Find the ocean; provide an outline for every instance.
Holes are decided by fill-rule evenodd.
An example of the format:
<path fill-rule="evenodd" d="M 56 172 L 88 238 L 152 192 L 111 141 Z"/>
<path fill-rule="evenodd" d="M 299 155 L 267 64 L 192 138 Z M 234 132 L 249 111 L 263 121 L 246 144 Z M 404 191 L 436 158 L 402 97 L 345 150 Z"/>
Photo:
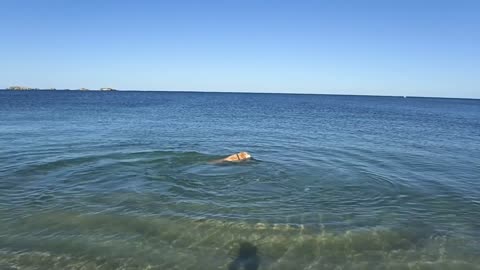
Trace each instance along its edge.
<path fill-rule="evenodd" d="M 359 96 L 119 91 L 109 92 L 79 91 L 0 91 L 0 269 L 241 269 L 242 264 L 248 269 L 480 269 L 480 100 Z M 212 161 L 240 151 L 248 151 L 255 159 L 242 163 L 212 163 Z"/>

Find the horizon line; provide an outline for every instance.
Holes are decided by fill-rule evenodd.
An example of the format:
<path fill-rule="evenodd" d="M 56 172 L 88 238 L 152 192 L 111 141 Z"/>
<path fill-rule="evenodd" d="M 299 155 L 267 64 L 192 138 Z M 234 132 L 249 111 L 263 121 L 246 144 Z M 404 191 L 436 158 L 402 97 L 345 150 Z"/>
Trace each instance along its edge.
<path fill-rule="evenodd" d="M 40 91 L 68 91 L 91 92 L 162 92 L 185 93 L 214 93 L 237 94 L 267 94 L 290 95 L 316 95 L 339 96 L 348 96 L 371 97 L 386 97 L 409 98 L 427 98 L 450 99 L 459 99 L 476 100 L 480 100 L 480 98 L 470 97 L 460 97 L 438 96 L 423 96 L 401 95 L 386 95 L 364 94 L 354 94 L 332 93 L 320 93 L 298 92 L 264 92 L 240 91 L 232 91 L 210 90 L 161 90 L 147 89 L 149 90 L 141 89 L 124 89 L 110 88 L 114 91 L 106 91 L 98 89 L 93 89 L 81 90 L 81 88 L 77 88 L 73 89 L 67 88 L 58 89 L 54 88 L 36 88 L 28 90 L 12 90 L 5 88 L 1 89 L 1 91 L 21 92 Z"/>

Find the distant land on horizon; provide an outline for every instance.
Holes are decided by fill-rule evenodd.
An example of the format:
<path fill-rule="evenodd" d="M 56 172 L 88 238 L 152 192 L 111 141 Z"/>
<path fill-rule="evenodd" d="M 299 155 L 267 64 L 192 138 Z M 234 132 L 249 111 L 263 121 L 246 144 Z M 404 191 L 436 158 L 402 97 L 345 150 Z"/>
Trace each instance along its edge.
<path fill-rule="evenodd" d="M 46 91 L 50 90 L 55 91 L 59 90 L 76 91 L 116 91 L 117 89 L 112 88 L 108 87 L 104 87 L 97 89 L 79 88 L 72 89 L 68 88 L 59 88 L 61 89 L 53 88 L 38 88 L 23 86 L 11 86 L 6 88 L 3 90 L 16 91 L 30 91 L 35 90 L 33 91 L 39 90 Z"/>
<path fill-rule="evenodd" d="M 0 88 L 0 91 L 71 91 L 94 92 L 107 92 L 111 91 L 120 92 L 160 92 L 183 93 L 203 93 L 246 94 L 267 94 L 290 95 L 314 95 L 337 96 L 347 96 L 370 97 L 387 97 L 410 98 L 425 98 L 448 99 L 457 99 L 476 100 L 480 100 L 479 98 L 469 97 L 455 97 L 433 96 L 426 96 L 404 95 L 406 96 L 398 95 L 384 95 L 362 94 L 331 93 L 319 93 L 297 92 L 271 92 L 249 91 L 226 91 L 204 90 L 155 90 L 133 89 L 127 89 L 105 88 L 96 89 L 78 88 L 73 89 L 65 88 L 50 88 L 48 89 L 38 88 L 18 89 Z"/>

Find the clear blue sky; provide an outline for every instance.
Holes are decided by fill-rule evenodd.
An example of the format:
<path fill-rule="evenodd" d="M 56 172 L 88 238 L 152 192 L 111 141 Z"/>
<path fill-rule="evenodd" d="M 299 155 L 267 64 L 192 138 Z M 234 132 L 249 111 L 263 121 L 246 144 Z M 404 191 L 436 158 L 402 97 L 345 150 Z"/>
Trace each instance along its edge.
<path fill-rule="evenodd" d="M 44 88 L 88 88 L 111 87 L 120 89 L 273 92 L 392 95 L 406 95 L 480 98 L 480 1 L 404 0 L 363 1 L 359 0 L 300 1 L 260 0 L 191 1 L 173 0 L 168 1 L 58 0 L 1 0 L 0 5 L 0 88 L 12 85 L 22 85 Z"/>

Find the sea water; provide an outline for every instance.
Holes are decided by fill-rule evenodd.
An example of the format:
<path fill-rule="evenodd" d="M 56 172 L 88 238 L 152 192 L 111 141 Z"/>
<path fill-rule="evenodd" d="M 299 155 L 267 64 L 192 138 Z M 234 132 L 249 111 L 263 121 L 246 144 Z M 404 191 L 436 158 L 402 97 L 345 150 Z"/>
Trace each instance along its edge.
<path fill-rule="evenodd" d="M 0 269 L 223 269 L 234 268 L 242 244 L 249 243 L 257 260 L 252 269 L 480 269 L 480 100 L 457 99 L 312 95 L 151 92 L 27 91 L 0 91 Z M 216 164 L 211 161 L 239 151 L 249 151 L 254 160 L 236 164 Z"/>

